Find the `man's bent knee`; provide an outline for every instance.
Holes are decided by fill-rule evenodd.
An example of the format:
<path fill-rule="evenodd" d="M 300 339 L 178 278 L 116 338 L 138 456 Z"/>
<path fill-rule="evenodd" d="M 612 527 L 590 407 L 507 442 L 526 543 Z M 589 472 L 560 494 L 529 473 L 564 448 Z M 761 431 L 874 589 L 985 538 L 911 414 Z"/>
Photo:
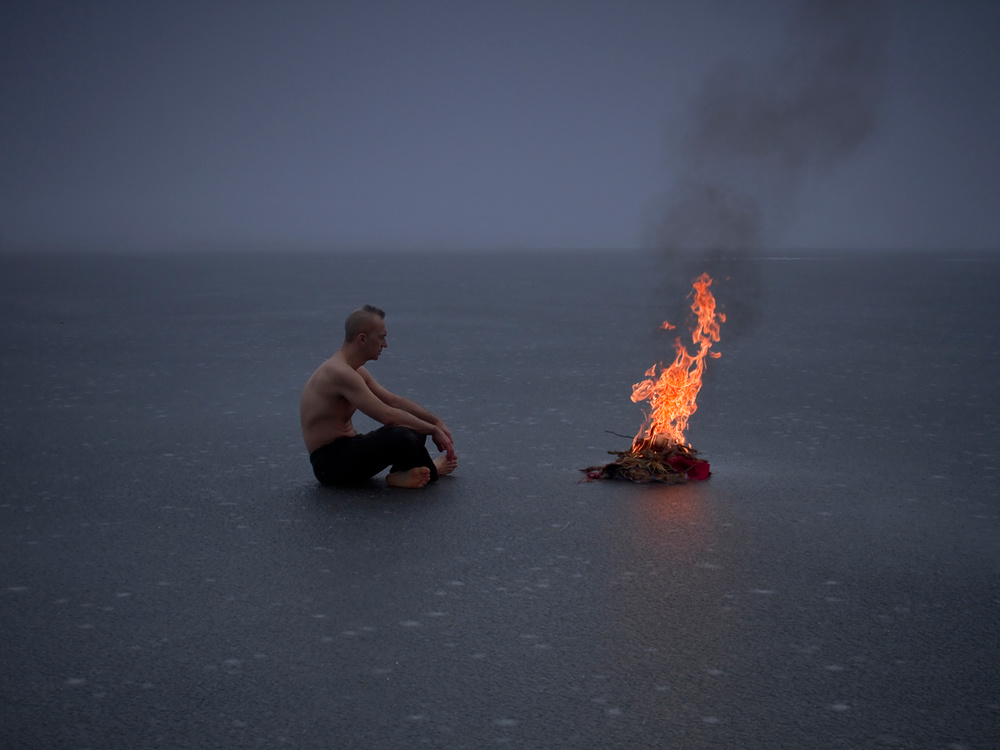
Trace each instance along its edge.
<path fill-rule="evenodd" d="M 387 436 L 391 438 L 394 442 L 409 444 L 416 446 L 424 446 L 426 437 L 410 428 L 403 426 L 393 426 L 387 428 Z"/>

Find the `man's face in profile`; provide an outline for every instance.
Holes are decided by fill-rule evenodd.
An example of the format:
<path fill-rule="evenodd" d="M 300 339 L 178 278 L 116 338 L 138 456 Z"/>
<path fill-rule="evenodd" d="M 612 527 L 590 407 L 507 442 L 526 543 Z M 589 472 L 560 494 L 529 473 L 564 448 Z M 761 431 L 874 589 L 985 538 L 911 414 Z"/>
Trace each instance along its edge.
<path fill-rule="evenodd" d="M 366 335 L 365 350 L 366 356 L 371 360 L 377 360 L 382 350 L 387 347 L 387 330 L 383 320 L 376 320 Z"/>

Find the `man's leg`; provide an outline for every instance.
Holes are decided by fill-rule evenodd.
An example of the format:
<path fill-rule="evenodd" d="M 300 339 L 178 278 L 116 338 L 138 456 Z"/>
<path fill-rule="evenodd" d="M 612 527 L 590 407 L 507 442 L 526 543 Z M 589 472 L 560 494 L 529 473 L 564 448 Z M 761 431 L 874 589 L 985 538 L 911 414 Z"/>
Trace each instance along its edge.
<path fill-rule="evenodd" d="M 427 469 L 430 473 L 426 481 L 419 485 L 435 481 L 441 476 L 450 475 L 457 467 L 457 459 L 448 459 L 446 455 L 442 454 L 436 459 L 432 459 L 426 448 L 427 436 L 423 435 L 405 427 L 383 428 L 392 433 L 392 439 L 397 442 L 396 447 L 399 451 L 400 459 L 393 462 L 389 477 L 391 483 L 405 472 Z M 410 486 L 408 483 L 401 486 Z"/>
<path fill-rule="evenodd" d="M 386 453 L 392 453 L 390 476 L 397 475 L 397 478 L 413 470 L 427 468 L 430 473 L 425 483 L 438 480 L 438 471 L 425 446 L 426 436 L 422 435 L 407 427 L 398 426 L 394 427 L 384 427 L 371 434 L 373 438 L 377 437 L 382 445 L 387 446 Z M 423 476 L 424 472 L 420 471 L 412 474 Z"/>
<path fill-rule="evenodd" d="M 317 479 L 324 484 L 339 485 L 356 483 L 372 477 L 391 465 L 390 484 L 401 486 L 421 486 L 437 479 L 438 472 L 424 445 L 426 438 L 407 427 L 382 427 L 367 434 L 339 439 L 313 453 L 311 459 Z"/>
<path fill-rule="evenodd" d="M 361 436 L 339 438 L 311 453 L 310 458 L 314 474 L 319 482 L 325 486 L 348 485 L 363 481 L 378 473 L 384 466 L 369 470 L 362 462 L 363 455 L 359 451 Z"/>

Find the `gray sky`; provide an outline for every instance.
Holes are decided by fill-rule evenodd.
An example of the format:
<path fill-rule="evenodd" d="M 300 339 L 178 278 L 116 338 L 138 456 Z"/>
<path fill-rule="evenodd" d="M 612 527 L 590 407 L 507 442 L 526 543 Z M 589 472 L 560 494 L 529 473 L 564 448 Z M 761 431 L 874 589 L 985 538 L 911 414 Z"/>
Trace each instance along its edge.
<path fill-rule="evenodd" d="M 549 0 L 168 2 L 6 0 L 0 7 L 0 241 L 165 245 L 207 241 L 469 247 L 633 247 L 662 240 L 664 218 L 686 205 L 676 186 L 699 169 L 734 179 L 765 215 L 759 243 L 778 248 L 1000 248 L 1000 2 L 891 0 L 866 41 L 883 48 L 872 56 L 870 126 L 846 148 L 793 158 L 794 170 L 774 167 L 792 157 L 771 151 L 748 160 L 691 135 L 711 72 L 720 90 L 748 102 L 739 86 L 760 86 L 764 101 L 791 107 L 795 96 L 817 91 L 795 54 L 796 6 L 791 0 L 710 2 Z M 812 143 L 796 131 L 764 118 L 772 140 Z M 729 127 L 750 109 L 727 104 L 718 109 Z M 836 120 L 842 108 L 823 95 L 818 117 Z"/>

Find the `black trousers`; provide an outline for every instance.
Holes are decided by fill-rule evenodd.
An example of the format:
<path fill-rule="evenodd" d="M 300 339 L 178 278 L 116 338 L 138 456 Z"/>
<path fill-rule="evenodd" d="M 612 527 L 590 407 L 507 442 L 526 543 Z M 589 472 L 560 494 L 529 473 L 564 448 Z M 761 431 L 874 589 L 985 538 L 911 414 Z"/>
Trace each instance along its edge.
<path fill-rule="evenodd" d="M 309 454 L 316 480 L 325 485 L 348 485 L 369 479 L 387 467 L 391 467 L 391 472 L 405 471 L 422 465 L 430 469 L 432 482 L 438 479 L 437 470 L 425 446 L 426 437 L 406 427 L 396 426 L 386 426 L 366 434 L 339 438 Z"/>

